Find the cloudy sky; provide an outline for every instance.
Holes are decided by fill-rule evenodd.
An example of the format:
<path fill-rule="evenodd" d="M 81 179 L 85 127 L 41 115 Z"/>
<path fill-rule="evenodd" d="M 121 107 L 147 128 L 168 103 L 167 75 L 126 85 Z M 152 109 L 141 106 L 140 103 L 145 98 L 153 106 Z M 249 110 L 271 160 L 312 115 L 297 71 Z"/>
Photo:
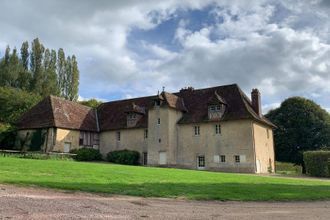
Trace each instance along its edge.
<path fill-rule="evenodd" d="M 20 48 L 21 42 L 39 37 L 47 48 L 64 48 L 67 53 L 77 55 L 81 74 L 79 95 L 83 98 L 96 98 L 104 100 L 111 100 L 156 94 L 164 86 L 167 91 L 174 92 L 185 86 L 199 88 L 236 83 L 248 94 L 255 86 L 261 91 L 264 110 L 277 106 L 284 98 L 297 95 L 312 99 L 330 111 L 330 0 L 252 0 L 248 1 L 232 0 L 213 1 L 205 0 L 173 0 L 163 1 L 145 0 L 141 1 L 125 0 L 52 0 L 0 0 L 0 57 L 7 45 Z"/>

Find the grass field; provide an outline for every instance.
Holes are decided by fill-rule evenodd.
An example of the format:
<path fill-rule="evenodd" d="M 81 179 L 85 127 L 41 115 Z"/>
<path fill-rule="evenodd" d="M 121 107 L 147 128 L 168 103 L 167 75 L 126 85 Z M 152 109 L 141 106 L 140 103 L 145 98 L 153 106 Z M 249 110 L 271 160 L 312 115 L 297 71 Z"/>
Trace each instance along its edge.
<path fill-rule="evenodd" d="M 159 197 L 216 200 L 252 200 L 256 201 L 269 200 L 330 200 L 330 180 L 325 180 L 262 176 L 243 174 L 234 174 L 187 170 L 116 165 L 101 163 L 87 163 L 71 161 L 41 160 L 25 159 L 5 157 L 0 157 L 0 183 L 47 187 L 60 189 L 126 195 L 149 197 Z"/>

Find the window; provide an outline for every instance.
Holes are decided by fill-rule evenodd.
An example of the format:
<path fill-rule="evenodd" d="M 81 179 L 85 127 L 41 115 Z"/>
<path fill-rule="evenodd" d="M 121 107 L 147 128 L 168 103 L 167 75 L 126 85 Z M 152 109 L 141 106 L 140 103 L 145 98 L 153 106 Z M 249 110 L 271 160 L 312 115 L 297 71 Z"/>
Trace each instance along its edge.
<path fill-rule="evenodd" d="M 128 119 L 136 119 L 136 114 L 129 114 L 128 117 Z"/>
<path fill-rule="evenodd" d="M 267 130 L 267 139 L 269 139 L 269 129 L 265 129 Z"/>
<path fill-rule="evenodd" d="M 155 106 L 160 106 L 160 100 L 156 100 L 155 102 Z"/>
<path fill-rule="evenodd" d="M 194 126 L 194 132 L 195 136 L 201 135 L 200 134 L 200 127 L 198 126 Z"/>
<path fill-rule="evenodd" d="M 117 131 L 116 136 L 116 140 L 119 141 L 121 140 L 121 136 L 120 131 Z"/>
<path fill-rule="evenodd" d="M 144 139 L 147 139 L 148 137 L 148 129 L 145 129 L 144 132 Z"/>
<path fill-rule="evenodd" d="M 209 111 L 212 112 L 219 112 L 221 109 L 220 105 L 213 105 L 209 107 Z"/>
<path fill-rule="evenodd" d="M 160 118 L 158 118 L 157 124 L 160 125 Z"/>
<path fill-rule="evenodd" d="M 225 155 L 220 155 L 220 162 L 225 163 L 226 162 L 226 158 Z"/>
<path fill-rule="evenodd" d="M 201 168 L 205 167 L 205 156 L 198 156 L 197 160 L 198 158 L 198 167 Z"/>
<path fill-rule="evenodd" d="M 93 145 L 99 145 L 99 134 L 98 133 L 94 133 L 93 138 L 94 136 L 93 141 Z"/>
<path fill-rule="evenodd" d="M 147 152 L 143 152 L 143 165 L 147 165 L 148 164 L 147 159 L 148 156 L 146 155 L 148 155 Z"/>
<path fill-rule="evenodd" d="M 235 163 L 240 163 L 240 156 L 239 155 L 235 155 L 234 157 Z"/>
<path fill-rule="evenodd" d="M 222 125 L 218 124 L 216 125 L 215 126 L 215 130 L 216 134 L 221 134 L 221 126 Z"/>

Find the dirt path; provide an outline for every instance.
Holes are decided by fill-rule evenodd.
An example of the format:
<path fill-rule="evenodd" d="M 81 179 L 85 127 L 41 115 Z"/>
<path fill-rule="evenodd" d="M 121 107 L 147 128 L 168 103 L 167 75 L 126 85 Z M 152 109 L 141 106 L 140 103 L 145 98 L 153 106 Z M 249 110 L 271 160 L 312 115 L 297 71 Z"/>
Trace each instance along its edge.
<path fill-rule="evenodd" d="M 306 202 L 241 202 L 191 201 L 171 199 L 160 199 L 120 196 L 115 196 L 109 197 L 86 193 L 77 193 L 28 187 L 20 187 L 9 185 L 0 185 L 0 219 L 241 219 L 303 219 L 329 219 L 330 213 L 330 201 Z"/>

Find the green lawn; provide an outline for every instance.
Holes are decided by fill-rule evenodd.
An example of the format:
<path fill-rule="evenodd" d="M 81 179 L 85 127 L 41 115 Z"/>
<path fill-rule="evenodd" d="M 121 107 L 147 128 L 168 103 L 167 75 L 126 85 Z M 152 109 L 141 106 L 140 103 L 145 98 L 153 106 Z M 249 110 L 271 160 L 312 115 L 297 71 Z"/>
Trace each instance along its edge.
<path fill-rule="evenodd" d="M 71 161 L 47 160 L 38 160 L 4 157 L 0 157 L 0 183 L 4 183 L 24 185 L 29 185 L 69 190 L 76 190 L 92 192 L 151 197 L 178 197 L 192 199 L 223 200 L 313 200 L 330 199 L 330 180 L 325 180 L 262 176 L 243 174 L 234 174 L 199 171 L 174 169 L 116 165 L 101 163 L 87 163 Z"/>

